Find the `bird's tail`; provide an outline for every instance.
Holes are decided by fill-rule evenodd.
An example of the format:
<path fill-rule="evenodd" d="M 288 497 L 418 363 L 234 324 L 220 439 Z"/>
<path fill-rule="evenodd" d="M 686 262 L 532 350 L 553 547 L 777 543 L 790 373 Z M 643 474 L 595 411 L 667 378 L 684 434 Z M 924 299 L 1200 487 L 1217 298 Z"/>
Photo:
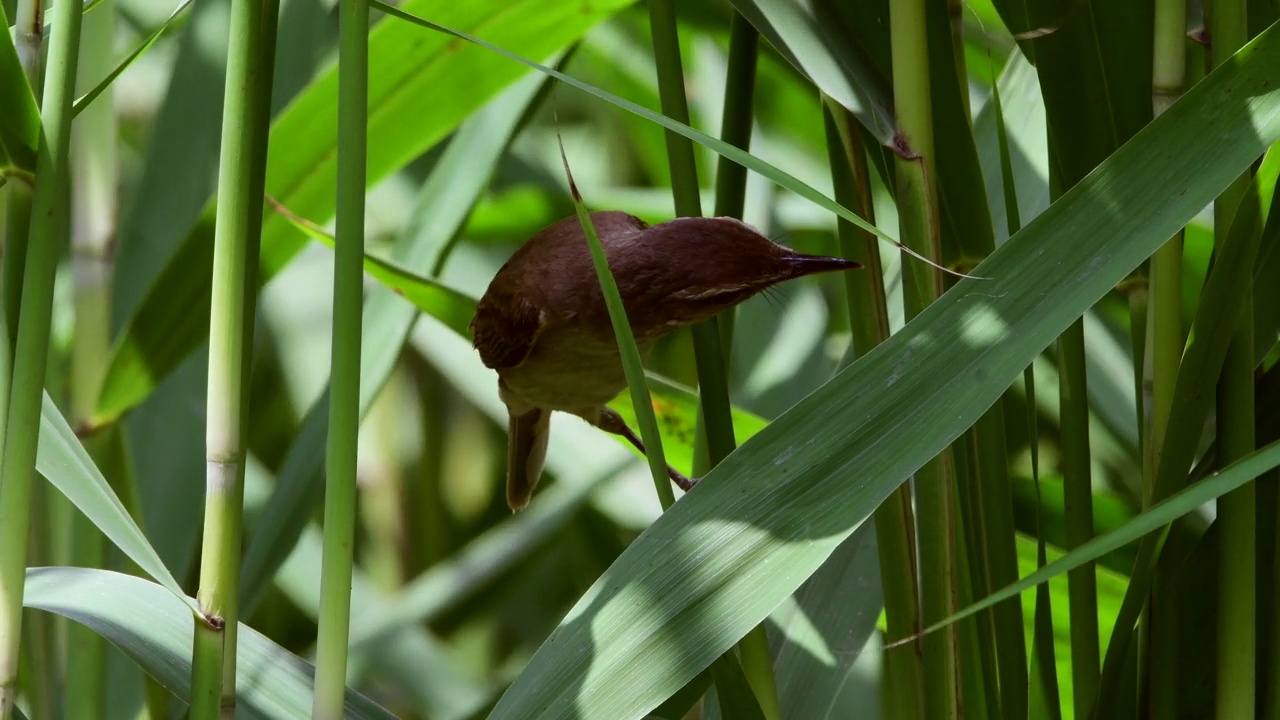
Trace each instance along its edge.
<path fill-rule="evenodd" d="M 507 503 L 514 512 L 523 509 L 528 503 L 541 475 L 545 461 L 549 436 L 551 411 L 536 408 L 522 415 L 509 415 L 508 465 L 507 470 Z"/>

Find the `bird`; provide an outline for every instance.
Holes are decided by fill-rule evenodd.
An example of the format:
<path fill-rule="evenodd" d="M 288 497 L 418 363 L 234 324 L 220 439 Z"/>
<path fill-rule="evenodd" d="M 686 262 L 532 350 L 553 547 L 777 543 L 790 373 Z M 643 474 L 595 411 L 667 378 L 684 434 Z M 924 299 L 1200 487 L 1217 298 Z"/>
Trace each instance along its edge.
<path fill-rule="evenodd" d="M 478 304 L 469 327 L 482 364 L 497 372 L 499 396 L 508 410 L 507 501 L 513 512 L 526 507 L 543 471 L 553 411 L 575 415 L 601 430 L 621 436 L 643 454 L 644 442 L 608 404 L 627 386 L 612 326 L 581 223 L 573 215 L 549 225 L 527 240 L 496 273 Z M 600 239 L 639 349 L 644 354 L 663 336 L 682 327 L 704 321 L 781 282 L 818 273 L 860 268 L 853 260 L 800 253 L 772 241 L 742 221 L 733 218 L 682 217 L 654 225 L 621 211 L 595 211 L 589 215 Z M 687 492 L 696 482 L 669 468 L 670 479 Z"/>

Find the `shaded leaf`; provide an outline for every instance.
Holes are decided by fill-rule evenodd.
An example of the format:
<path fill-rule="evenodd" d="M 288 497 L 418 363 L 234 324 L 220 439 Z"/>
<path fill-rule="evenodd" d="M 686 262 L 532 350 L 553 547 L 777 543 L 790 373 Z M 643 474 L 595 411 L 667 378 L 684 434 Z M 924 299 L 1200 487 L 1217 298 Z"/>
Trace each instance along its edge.
<path fill-rule="evenodd" d="M 186 702 L 189 698 L 194 615 L 191 609 L 158 585 L 136 577 L 102 570 L 64 567 L 28 569 L 23 603 L 28 607 L 55 613 L 90 627 L 126 653 L 164 687 Z M 287 718 L 310 719 L 315 668 L 246 625 L 239 624 L 237 648 L 237 718 L 283 720 Z M 358 693 L 347 690 L 345 708 L 347 718 L 393 719 L 392 715 Z"/>
<path fill-rule="evenodd" d="M 980 267 L 987 280 L 963 280 L 898 333 L 779 418 L 720 465 L 634 542 L 567 616 L 495 708 L 492 718 L 617 718 L 643 714 L 680 688 L 778 606 L 895 487 L 971 425 L 1046 345 L 1204 206 L 1280 135 L 1280 30 L 1273 27 L 1193 90 L 994 253 Z"/>

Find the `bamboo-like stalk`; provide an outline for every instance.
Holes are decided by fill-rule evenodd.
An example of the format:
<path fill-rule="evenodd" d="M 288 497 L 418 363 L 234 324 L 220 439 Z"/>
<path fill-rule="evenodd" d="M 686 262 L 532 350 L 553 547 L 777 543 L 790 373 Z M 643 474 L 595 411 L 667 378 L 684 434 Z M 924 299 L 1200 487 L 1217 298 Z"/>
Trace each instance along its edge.
<path fill-rule="evenodd" d="M 969 81 L 965 58 L 964 15 L 965 3 L 961 0 L 947 0 L 947 10 L 949 21 L 953 62 L 959 86 L 965 118 L 971 118 L 972 114 L 969 93 Z"/>
<path fill-rule="evenodd" d="M 79 116 L 72 133 L 74 174 L 78 181 L 72 189 L 72 262 L 75 322 L 70 365 L 70 418 L 73 428 L 90 423 L 110 355 L 111 243 L 116 231 L 118 167 L 116 125 L 111 92 L 109 88 Z M 106 717 L 106 644 L 102 636 L 77 622 L 67 625 L 66 682 L 65 691 L 67 716 L 89 720 Z M 98 10 L 85 16 L 80 52 L 81 60 L 77 96 L 93 88 L 112 65 L 115 33 L 115 1 L 104 0 Z M 105 567 L 107 546 L 103 534 L 82 514 L 69 508 L 72 564 L 83 567 Z M 90 445 L 104 448 L 115 439 L 102 434 Z"/>
<path fill-rule="evenodd" d="M 723 357 L 717 321 L 713 319 L 693 327 L 692 331 L 699 376 L 700 403 L 705 421 L 704 427 L 712 466 L 735 448 Z M 684 82 L 674 5 L 670 0 L 650 0 L 649 7 L 662 110 L 665 115 L 685 124 L 689 124 L 689 114 Z M 672 183 L 672 192 L 676 215 L 686 217 L 701 215 L 700 195 L 692 141 L 667 130 L 665 136 Z"/>
<path fill-rule="evenodd" d="M 1182 315 L 1182 254 L 1184 233 L 1180 230 L 1151 258 L 1145 322 L 1139 393 L 1143 480 L 1142 499 L 1144 509 L 1151 504 L 1183 348 Z M 1151 703 L 1151 712 L 1174 712 L 1176 702 L 1176 673 L 1172 664 L 1177 655 L 1176 580 L 1157 570 L 1147 610 L 1140 626 L 1139 667 L 1155 670 L 1150 692 L 1141 694 L 1144 700 Z M 1181 0 L 1157 0 L 1155 11 L 1153 53 L 1153 112 L 1157 117 L 1182 93 L 1186 72 L 1186 4 Z M 1162 673 L 1167 682 L 1155 682 Z"/>
<path fill-rule="evenodd" d="M 1089 541 L 1093 535 L 1092 497 L 1088 429 L 1088 404 L 1084 355 L 1083 320 L 1078 320 L 1059 337 L 1060 405 L 1064 504 L 1068 550 Z M 1091 561 L 1068 573 L 1068 601 L 1070 620 L 1072 684 L 1074 708 L 1090 708 L 1093 704 L 1101 671 L 1100 659 L 1095 566 Z"/>
<path fill-rule="evenodd" d="M 54 8 L 54 32 L 49 47 L 35 187 L 32 196 L 29 239 L 22 281 L 16 340 L 13 346 L 12 382 L 8 399 L 3 458 L 0 462 L 0 718 L 12 718 L 16 695 L 30 503 L 35 467 L 39 422 L 50 338 L 55 271 L 69 233 L 71 105 L 73 100 L 81 21 L 81 3 L 63 0 Z"/>
<path fill-rule="evenodd" d="M 915 533 L 910 483 L 903 483 L 876 510 L 874 517 L 886 619 L 886 643 L 897 643 L 916 636 L 921 628 Z M 864 272 L 843 273 L 851 332 L 850 358 L 859 358 L 888 338 L 890 331 L 882 265 L 877 238 L 842 219 L 836 220 L 841 255 L 864 265 Z M 828 98 L 824 105 L 824 118 L 835 199 L 843 205 L 853 208 L 869 222 L 874 222 L 870 175 L 860 129 L 849 111 Z M 923 717 L 923 671 L 920 639 L 914 639 L 886 651 L 885 696 L 888 717 L 911 720 Z"/>
<path fill-rule="evenodd" d="M 0 276 L 0 332 L 0 461 L 3 457 L 13 366 L 13 351 L 16 343 L 27 249 L 30 232 L 32 201 L 32 187 L 24 181 L 12 181 L 5 190 L 6 209 L 3 251 L 3 270 Z M 41 74 L 41 51 L 43 40 L 43 4 L 38 0 L 23 0 L 18 4 L 13 33 L 15 45 L 29 86 L 38 90 Z M 29 653 L 13 661 L 21 664 L 20 670 L 9 671 L 7 664 L 11 661 L 0 655 L 0 715 L 7 718 L 15 698 L 20 691 L 30 694 L 33 711 L 40 710 L 47 694 L 27 688 L 33 675 L 41 674 L 41 663 Z M 29 640 L 34 639 L 36 627 L 27 630 Z M 17 633 L 23 625 L 30 624 L 30 617 L 19 622 Z M 4 620 L 0 618 L 0 636 L 5 632 Z M 11 674 L 13 683 L 19 683 L 16 687 L 7 688 Z M 0 498 L 4 487 L 0 483 Z"/>
<path fill-rule="evenodd" d="M 896 198 L 899 210 L 900 238 L 905 246 L 935 260 L 940 257 L 938 210 L 935 183 L 931 97 L 928 54 L 926 5 L 922 0 L 900 0 L 890 4 L 890 30 L 894 99 L 899 130 L 894 142 Z M 957 581 L 955 465 L 950 448 L 924 465 L 916 474 L 922 616 L 925 626 L 941 620 L 958 609 Z M 924 638 L 924 716 L 931 718 L 957 718 L 961 713 L 959 666 L 960 628 L 954 625 Z M 942 293 L 941 274 L 903 257 L 903 298 L 907 319 L 913 318 Z"/>
<path fill-rule="evenodd" d="M 738 13 L 734 13 L 730 26 L 724 103 L 720 136 L 723 141 L 745 150 L 749 150 L 754 115 L 753 107 L 759 36 L 755 28 Z M 714 212 L 717 217 L 743 218 L 747 175 L 745 167 L 721 156 L 717 164 Z M 706 415 L 700 402 L 696 419 L 698 441 L 695 445 L 693 468 L 695 475 L 703 474 L 734 448 L 722 438 L 716 443 L 723 454 L 712 462 L 706 440 Z M 719 346 L 726 383 L 731 364 L 732 346 L 736 309 L 732 308 L 718 315 L 715 321 L 719 328 Z M 708 353 L 697 354 L 696 362 L 701 363 Z M 730 435 L 728 439 L 731 443 L 735 439 Z"/>
<path fill-rule="evenodd" d="M 0 284 L 10 347 L 5 354 L 5 364 L 11 360 L 12 345 L 16 340 L 19 310 L 21 302 L 22 281 L 30 229 L 32 188 L 23 182 L 14 181 L 7 184 L 8 206 L 6 221 L 6 241 L 4 247 L 3 275 Z M 13 29 L 13 42 L 28 82 L 38 102 L 40 98 L 39 88 L 42 75 L 41 63 L 44 37 L 44 0 L 18 0 Z M 8 384 L 11 378 L 11 370 L 6 367 L 1 379 L 4 389 L 0 398 L 0 417 L 7 406 Z M 0 424 L 0 437 L 4 428 Z"/>
<path fill-rule="evenodd" d="M 699 382 L 700 409 L 708 452 L 708 467 L 713 467 L 735 449 L 735 443 L 726 373 L 727 347 L 722 347 L 717 318 L 693 326 L 692 331 Z M 671 0 L 649 0 L 649 8 L 662 111 L 665 115 L 685 124 L 689 123 L 674 4 Z M 767 720 L 778 720 L 781 714 L 767 637 L 762 624 L 754 629 L 739 642 L 743 671 Z M 666 143 L 671 174 L 673 198 L 677 216 L 696 216 L 701 214 L 699 187 L 692 141 L 667 130 Z M 749 141 L 751 116 L 750 105 L 752 93 L 740 86 L 754 82 L 754 60 L 749 65 L 742 56 L 744 52 L 754 56 L 755 36 L 740 27 L 737 37 L 739 45 L 749 45 L 738 49 L 739 75 L 730 80 L 739 85 L 732 101 L 746 104 L 730 109 L 727 95 L 725 123 L 746 123 L 746 129 L 737 129 L 744 143 Z"/>
<path fill-rule="evenodd" d="M 277 13 L 277 0 L 233 0 L 220 158 L 211 307 L 206 430 L 206 501 L 198 599 L 200 614 L 195 624 L 190 717 L 194 720 L 233 717 L 235 712 L 237 604 L 243 512 L 244 443 L 243 432 L 248 406 L 248 384 L 257 284 L 257 269 Z"/>
<path fill-rule="evenodd" d="M 1216 717 L 1251 717 L 1255 711 L 1257 626 L 1256 588 L 1257 516 L 1255 483 L 1249 483 L 1219 499 L 1217 521 L 1220 528 L 1218 599 Z M 1241 308 L 1224 363 L 1217 390 L 1217 426 L 1218 466 L 1224 466 L 1255 451 L 1253 312 L 1253 268 L 1248 266 L 1234 281 L 1244 286 Z M 1205 6 L 1206 26 L 1211 36 L 1210 61 L 1214 68 L 1229 59 L 1248 40 L 1248 12 L 1245 0 L 1218 0 Z M 1249 172 L 1237 179 L 1214 203 L 1214 239 L 1226 238 L 1232 224 L 1258 212 L 1256 204 L 1246 201 Z M 1260 223 L 1254 232 L 1262 232 Z"/>
<path fill-rule="evenodd" d="M 366 0 L 341 0 L 339 21 L 340 27 L 336 227 L 329 430 L 327 438 L 324 538 L 316 680 L 312 718 L 335 720 L 343 717 L 354 551 L 358 428 L 360 420 L 360 370 L 362 311 L 363 248 L 366 171 L 368 80 L 368 8 Z"/>
<path fill-rule="evenodd" d="M 1259 673 L 1260 685 L 1263 695 L 1259 717 L 1268 720 L 1280 720 L 1280 619 L 1273 611 L 1271 620 L 1270 651 L 1266 666 Z M 1274 537 L 1272 541 L 1272 578 L 1280 578 L 1280 522 L 1274 529 Z M 1278 482 L 1277 473 L 1273 471 L 1270 475 L 1270 482 Z M 1273 584 L 1272 591 L 1273 598 L 1280 589 Z M 1280 507 L 1273 507 L 1272 512 L 1280 516 Z"/>
<path fill-rule="evenodd" d="M 1056 720 L 1061 717 L 1061 710 L 1054 643 L 1051 598 L 1047 583 L 1037 585 L 1033 621 L 1032 653 L 1027 679 L 1026 708 L 1029 717 Z M 1043 568 L 1047 563 L 1047 546 L 1044 529 L 1043 504 L 1041 497 L 1037 403 L 1035 393 L 1034 363 L 1024 370 L 1023 382 L 1031 473 L 1035 489 L 1036 506 L 1035 517 L 1035 534 L 1037 541 L 1037 568 Z M 1007 227 L 1010 238 L 1022 228 L 1008 136 L 998 82 L 993 80 L 992 105 L 994 113 Z M 1011 397 L 1007 392 L 1004 399 L 1006 409 L 1010 404 Z"/>

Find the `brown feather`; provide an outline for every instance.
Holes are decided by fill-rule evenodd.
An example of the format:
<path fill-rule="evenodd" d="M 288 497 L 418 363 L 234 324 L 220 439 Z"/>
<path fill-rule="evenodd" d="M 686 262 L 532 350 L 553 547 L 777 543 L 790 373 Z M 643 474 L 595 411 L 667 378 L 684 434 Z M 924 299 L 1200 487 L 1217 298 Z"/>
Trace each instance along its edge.
<path fill-rule="evenodd" d="M 509 415 L 508 463 L 507 472 L 507 503 L 513 511 L 521 510 L 527 505 L 538 482 L 544 466 L 548 442 L 551 410 L 535 409 L 520 416 Z"/>
<path fill-rule="evenodd" d="M 526 505 L 539 479 L 545 458 L 551 412 L 557 410 L 592 418 L 626 386 L 612 326 L 583 229 L 575 215 L 544 228 L 517 250 L 491 281 L 471 323 L 474 343 L 485 365 L 498 371 L 500 394 L 509 411 L 508 502 L 514 510 Z M 705 320 L 783 281 L 820 272 L 857 268 L 853 261 L 805 255 L 780 246 L 741 221 L 729 218 L 680 218 L 651 227 L 625 212 L 590 213 L 641 352 L 662 336 L 682 326 Z"/>

